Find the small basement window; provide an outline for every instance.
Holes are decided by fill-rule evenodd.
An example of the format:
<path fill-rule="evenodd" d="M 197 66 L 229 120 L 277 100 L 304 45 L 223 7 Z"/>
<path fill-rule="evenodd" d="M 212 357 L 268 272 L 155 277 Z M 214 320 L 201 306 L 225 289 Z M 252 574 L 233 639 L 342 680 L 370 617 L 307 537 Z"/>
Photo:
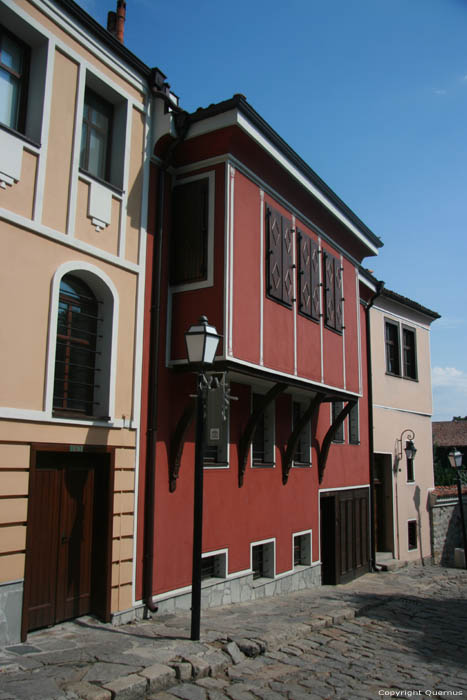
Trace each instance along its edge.
<path fill-rule="evenodd" d="M 411 550 L 415 550 L 418 548 L 417 529 L 417 520 L 409 520 L 408 523 L 408 547 L 409 551 Z"/>
<path fill-rule="evenodd" d="M 215 578 L 226 578 L 227 573 L 226 568 L 226 553 L 219 553 L 221 554 L 207 555 L 203 555 L 201 563 L 201 580 L 204 581 Z"/>
<path fill-rule="evenodd" d="M 305 533 L 303 534 L 294 535 L 293 542 L 293 549 L 294 567 L 301 566 L 307 566 L 311 565 L 311 533 Z"/>
<path fill-rule="evenodd" d="M 274 572 L 275 568 L 274 559 L 274 542 L 270 542 L 259 544 L 252 546 L 252 563 L 253 579 L 256 580 L 263 578 L 274 578 Z"/>

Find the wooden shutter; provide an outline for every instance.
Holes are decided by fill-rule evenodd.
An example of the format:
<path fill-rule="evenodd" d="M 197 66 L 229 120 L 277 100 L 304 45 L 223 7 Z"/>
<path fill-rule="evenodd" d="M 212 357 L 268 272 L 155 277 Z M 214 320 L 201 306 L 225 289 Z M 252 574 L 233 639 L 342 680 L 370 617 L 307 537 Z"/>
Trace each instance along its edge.
<path fill-rule="evenodd" d="M 334 265 L 334 258 L 328 253 L 324 253 L 324 269 L 325 291 L 325 322 L 328 327 L 335 328 L 336 317 L 335 310 L 335 287 L 334 274 L 335 270 Z"/>
<path fill-rule="evenodd" d="M 268 289 L 268 294 L 273 298 L 282 301 L 283 286 L 282 263 L 282 218 L 280 214 L 272 208 L 268 208 L 267 213 L 268 251 L 267 281 Z"/>
<path fill-rule="evenodd" d="M 292 306 L 293 300 L 294 285 L 293 284 L 293 237 L 292 222 L 282 217 L 282 301 L 287 305 Z"/>
<path fill-rule="evenodd" d="M 318 244 L 314 241 L 310 239 L 311 263 L 311 315 L 313 319 L 318 320 L 320 319 L 320 293 L 319 270 L 319 251 Z"/>
<path fill-rule="evenodd" d="M 343 324 L 342 301 L 343 303 L 342 282 L 342 270 L 340 260 L 335 258 L 334 261 L 334 271 L 335 293 L 335 329 L 340 332 L 342 331 Z"/>
<path fill-rule="evenodd" d="M 312 301 L 311 278 L 311 239 L 305 234 L 298 232 L 297 238 L 299 253 L 299 272 L 298 279 L 299 293 L 298 297 L 299 301 L 299 312 L 308 316 L 312 316 Z"/>

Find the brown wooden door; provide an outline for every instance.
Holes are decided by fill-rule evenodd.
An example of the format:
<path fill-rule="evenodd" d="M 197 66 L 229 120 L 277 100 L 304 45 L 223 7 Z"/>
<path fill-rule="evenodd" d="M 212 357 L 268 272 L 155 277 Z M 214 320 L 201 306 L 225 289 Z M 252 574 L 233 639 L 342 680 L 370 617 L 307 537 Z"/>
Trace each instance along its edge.
<path fill-rule="evenodd" d="M 323 583 L 330 584 L 344 583 L 368 571 L 369 563 L 369 500 L 368 489 L 350 489 L 321 495 L 321 545 L 322 579 Z"/>
<path fill-rule="evenodd" d="M 105 529 L 106 500 L 101 490 L 103 482 L 102 475 L 102 459 L 103 455 L 38 452 L 31 496 L 28 526 L 27 609 L 29 631 L 91 612 L 93 607 L 93 561 L 96 557 L 96 551 L 105 556 L 105 548 L 94 522 L 99 511 Z M 94 596 L 102 598 L 102 590 L 94 590 Z M 105 567 L 105 557 L 99 564 Z M 101 488 L 96 489 L 96 484 L 101 484 Z M 97 467 L 101 463 L 101 474 Z"/>

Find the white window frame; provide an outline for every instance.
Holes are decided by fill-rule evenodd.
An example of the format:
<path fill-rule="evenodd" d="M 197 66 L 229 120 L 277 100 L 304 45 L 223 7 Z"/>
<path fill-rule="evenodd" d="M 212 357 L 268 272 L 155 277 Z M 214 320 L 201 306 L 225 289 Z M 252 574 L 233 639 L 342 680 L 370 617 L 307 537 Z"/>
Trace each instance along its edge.
<path fill-rule="evenodd" d="M 215 567 L 218 573 L 216 573 L 214 577 L 202 580 L 202 587 L 215 584 L 227 579 L 228 575 L 228 549 L 224 549 L 202 553 L 202 559 L 211 557 L 215 557 Z"/>
<path fill-rule="evenodd" d="M 87 170 L 80 169 L 80 173 L 94 180 L 123 192 L 125 180 L 125 172 L 127 125 L 129 106 L 128 101 L 125 96 L 103 81 L 90 70 L 86 69 L 81 101 L 81 118 L 79 122 L 78 137 L 79 144 L 77 153 L 81 151 L 82 124 L 84 112 L 85 92 L 88 88 L 113 106 L 112 130 L 110 136 L 110 171 L 108 180 L 94 175 Z M 78 157 L 78 165 L 81 158 Z"/>
<path fill-rule="evenodd" d="M 253 575 L 253 548 L 260 546 L 267 547 L 267 551 L 269 560 L 267 566 L 267 573 L 259 578 L 253 580 L 253 586 L 264 584 L 269 582 L 276 577 L 276 539 L 272 538 L 250 543 L 250 569 Z"/>
<path fill-rule="evenodd" d="M 170 286 L 169 288 L 172 293 L 189 290 L 193 290 L 212 287 L 214 283 L 214 226 L 215 204 L 215 171 L 209 171 L 186 177 L 180 177 L 175 179 L 172 184 L 172 189 L 176 186 L 190 183 L 199 180 L 208 179 L 208 224 L 207 247 L 207 274 L 205 280 L 188 283 L 184 283 Z"/>
<path fill-rule="evenodd" d="M 292 534 L 292 562 L 294 570 L 298 570 L 310 567 L 313 561 L 312 554 L 312 530 L 306 530 L 298 532 Z M 294 560 L 295 538 L 299 537 L 305 538 L 302 543 L 301 549 L 306 551 L 301 553 L 304 553 L 304 557 L 306 560 L 306 564 L 300 564 L 296 565 Z"/>
<path fill-rule="evenodd" d="M 72 274 L 83 280 L 104 303 L 103 316 L 102 348 L 101 387 L 96 395 L 102 406 L 102 411 L 112 422 L 115 418 L 115 402 L 119 305 L 119 298 L 117 290 L 113 282 L 103 271 L 91 264 L 76 261 L 62 264 L 56 271 L 53 278 L 49 317 L 48 352 L 45 403 L 45 410 L 49 417 L 53 417 L 53 398 L 57 334 L 57 326 L 58 310 L 61 279 L 68 274 Z M 78 419 L 64 416 L 56 419 L 62 421 L 82 422 L 84 418 Z"/>

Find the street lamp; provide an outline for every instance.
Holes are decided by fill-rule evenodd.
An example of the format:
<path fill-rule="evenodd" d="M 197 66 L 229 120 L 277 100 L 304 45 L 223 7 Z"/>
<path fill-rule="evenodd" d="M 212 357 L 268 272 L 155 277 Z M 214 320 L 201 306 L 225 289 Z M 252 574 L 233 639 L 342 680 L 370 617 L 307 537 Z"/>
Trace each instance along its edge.
<path fill-rule="evenodd" d="M 415 435 L 414 431 L 410 429 L 407 429 L 402 432 L 400 437 L 397 441 L 398 445 L 398 460 L 402 459 L 402 450 L 403 436 L 407 433 L 406 445 L 404 449 L 406 456 L 408 460 L 414 460 L 417 449 L 413 441 Z"/>
<path fill-rule="evenodd" d="M 196 430 L 194 483 L 193 555 L 192 574 L 192 604 L 191 627 L 191 640 L 200 640 L 201 588 L 202 532 L 203 510 L 203 478 L 205 443 L 205 425 L 206 397 L 210 384 L 205 373 L 206 368 L 213 363 L 220 338 L 215 328 L 209 325 L 207 316 L 201 316 L 198 324 L 192 325 L 185 334 L 186 345 L 189 363 L 197 370 L 197 407 Z"/>
<path fill-rule="evenodd" d="M 460 476 L 460 470 L 463 469 L 462 463 L 463 457 L 462 453 L 454 447 L 448 455 L 448 456 L 451 467 L 455 470 L 456 474 L 457 487 L 462 529 L 464 549 L 464 565 L 467 570 L 467 538 L 465 521 L 462 496 L 462 488 Z"/>

